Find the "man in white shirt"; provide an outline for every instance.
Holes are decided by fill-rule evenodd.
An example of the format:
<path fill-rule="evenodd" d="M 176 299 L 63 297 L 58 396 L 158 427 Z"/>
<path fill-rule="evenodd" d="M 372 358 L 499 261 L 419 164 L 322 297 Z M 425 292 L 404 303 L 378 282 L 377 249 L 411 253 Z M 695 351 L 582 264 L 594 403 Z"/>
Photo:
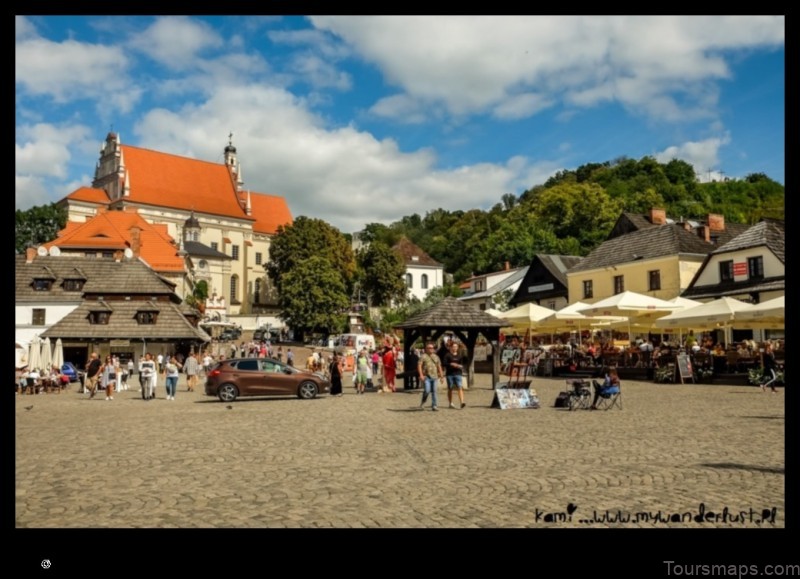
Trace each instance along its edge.
<path fill-rule="evenodd" d="M 142 398 L 145 400 L 149 400 L 155 398 L 155 392 L 157 376 L 157 367 L 150 353 L 146 353 L 144 358 L 140 359 L 139 366 L 140 379 L 142 386 Z"/>

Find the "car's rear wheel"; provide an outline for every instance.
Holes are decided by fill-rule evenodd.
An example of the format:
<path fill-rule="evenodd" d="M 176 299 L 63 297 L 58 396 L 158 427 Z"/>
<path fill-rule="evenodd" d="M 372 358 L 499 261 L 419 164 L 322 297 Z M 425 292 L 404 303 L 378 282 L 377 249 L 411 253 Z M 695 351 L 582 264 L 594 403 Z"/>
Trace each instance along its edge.
<path fill-rule="evenodd" d="M 220 386 L 218 390 L 218 395 L 219 399 L 223 402 L 232 402 L 238 397 L 239 393 L 237 387 L 233 384 L 227 383 Z"/>
<path fill-rule="evenodd" d="M 301 383 L 298 389 L 298 396 L 302 399 L 312 399 L 317 396 L 318 390 L 317 386 L 314 382 L 310 381 L 306 381 Z"/>

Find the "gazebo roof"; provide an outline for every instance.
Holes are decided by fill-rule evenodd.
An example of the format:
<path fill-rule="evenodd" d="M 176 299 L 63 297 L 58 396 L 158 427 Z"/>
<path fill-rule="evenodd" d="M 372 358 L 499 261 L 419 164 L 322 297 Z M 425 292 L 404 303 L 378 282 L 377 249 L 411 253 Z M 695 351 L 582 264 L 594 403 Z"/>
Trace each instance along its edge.
<path fill-rule="evenodd" d="M 496 328 L 507 327 L 512 324 L 477 309 L 472 305 L 467 304 L 453 297 L 447 297 L 439 303 L 395 326 L 400 329 L 423 328 Z"/>

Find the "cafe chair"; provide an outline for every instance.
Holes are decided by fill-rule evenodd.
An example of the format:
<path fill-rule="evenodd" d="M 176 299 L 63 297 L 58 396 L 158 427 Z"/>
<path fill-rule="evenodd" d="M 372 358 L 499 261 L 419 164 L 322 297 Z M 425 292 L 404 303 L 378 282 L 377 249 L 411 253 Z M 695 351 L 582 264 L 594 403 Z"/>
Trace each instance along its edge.
<path fill-rule="evenodd" d="M 596 405 L 597 410 L 609 410 L 614 407 L 616 407 L 620 410 L 622 410 L 622 403 L 621 384 L 617 386 L 612 386 L 601 391 L 601 392 Z"/>

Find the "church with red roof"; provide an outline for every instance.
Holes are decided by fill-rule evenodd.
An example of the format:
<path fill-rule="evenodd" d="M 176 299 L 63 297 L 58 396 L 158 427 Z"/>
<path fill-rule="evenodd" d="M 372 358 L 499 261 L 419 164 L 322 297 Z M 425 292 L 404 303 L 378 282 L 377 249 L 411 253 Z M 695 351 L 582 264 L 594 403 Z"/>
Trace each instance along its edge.
<path fill-rule="evenodd" d="M 123 144 L 118 133 L 110 132 L 103 143 L 91 187 L 81 187 L 57 203 L 67 209 L 69 222 L 53 243 L 62 250 L 73 247 L 92 245 L 107 252 L 135 244 L 137 255 L 163 275 L 183 268 L 189 285 L 202 278 L 208 283 L 209 295 L 215 304 L 224 303 L 229 315 L 274 313 L 275 298 L 264 268 L 269 258 L 269 243 L 279 227 L 291 224 L 293 219 L 284 197 L 250 191 L 243 187 L 242 171 L 235 148 L 230 140 L 224 150 L 224 163 L 214 163 Z M 137 218 L 153 226 L 132 225 Z M 137 242 L 130 237 L 131 229 L 139 233 Z"/>

